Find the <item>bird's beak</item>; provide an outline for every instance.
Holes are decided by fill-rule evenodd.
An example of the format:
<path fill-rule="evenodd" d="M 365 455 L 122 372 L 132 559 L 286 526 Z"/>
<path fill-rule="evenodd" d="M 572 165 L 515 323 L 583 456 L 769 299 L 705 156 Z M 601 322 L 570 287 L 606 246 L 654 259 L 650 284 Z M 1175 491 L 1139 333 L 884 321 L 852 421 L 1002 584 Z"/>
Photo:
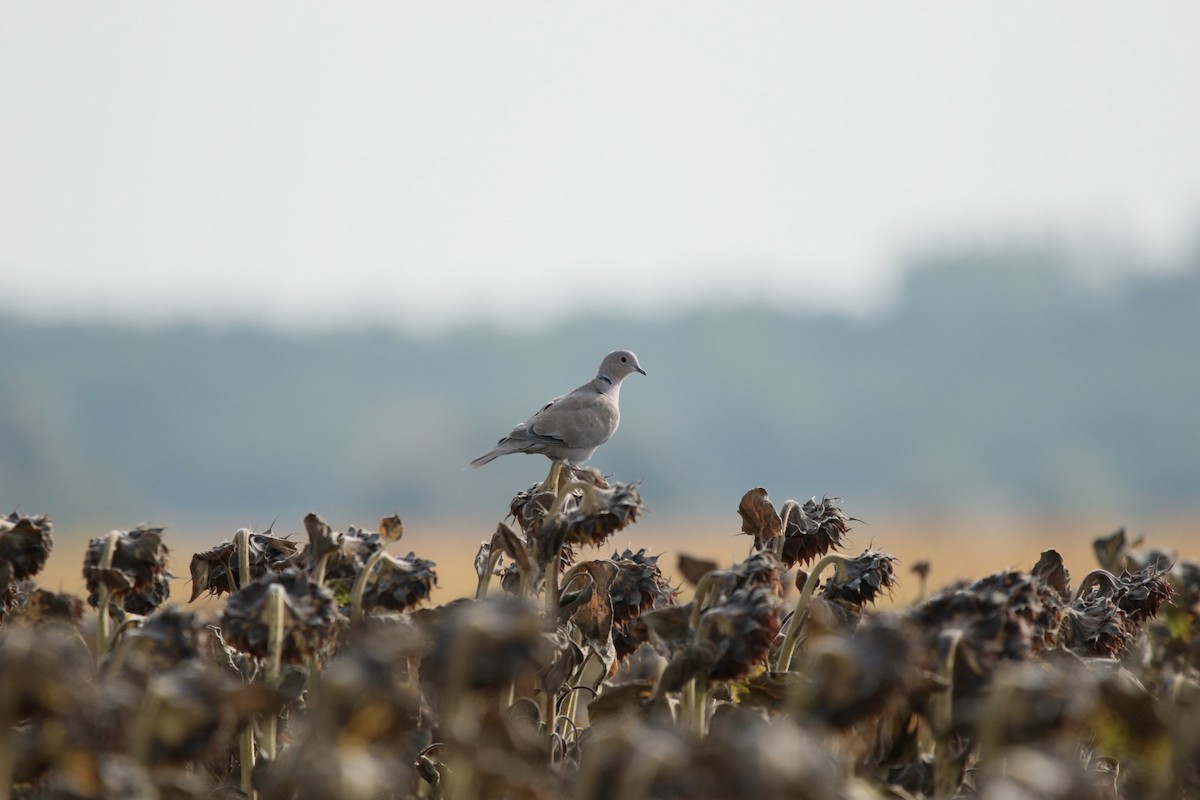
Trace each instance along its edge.
<path fill-rule="evenodd" d="M 644 375 L 644 376 L 647 375 L 646 371 L 642 368 L 639 365 L 636 369 L 636 371 Z"/>

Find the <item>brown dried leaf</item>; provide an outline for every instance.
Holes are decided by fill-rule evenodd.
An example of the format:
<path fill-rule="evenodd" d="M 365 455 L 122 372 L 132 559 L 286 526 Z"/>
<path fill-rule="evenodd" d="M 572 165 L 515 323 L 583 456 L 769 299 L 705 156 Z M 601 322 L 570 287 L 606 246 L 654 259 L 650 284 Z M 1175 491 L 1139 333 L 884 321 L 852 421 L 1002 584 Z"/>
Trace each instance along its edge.
<path fill-rule="evenodd" d="M 742 519 L 742 533 L 753 536 L 755 549 L 760 550 L 773 549 L 773 541 L 782 534 L 782 520 L 770 502 L 766 490 L 760 486 L 746 492 L 739 505 L 738 512 Z"/>
<path fill-rule="evenodd" d="M 1064 602 L 1070 602 L 1070 576 L 1061 556 L 1057 551 L 1050 549 L 1041 553 L 1040 558 L 1031 571 L 1032 576 L 1041 581 L 1055 590 Z"/>
<path fill-rule="evenodd" d="M 718 569 L 718 563 L 710 560 L 698 558 L 681 552 L 678 557 L 677 567 L 682 578 L 693 587 L 699 584 L 700 580 L 707 574 Z"/>

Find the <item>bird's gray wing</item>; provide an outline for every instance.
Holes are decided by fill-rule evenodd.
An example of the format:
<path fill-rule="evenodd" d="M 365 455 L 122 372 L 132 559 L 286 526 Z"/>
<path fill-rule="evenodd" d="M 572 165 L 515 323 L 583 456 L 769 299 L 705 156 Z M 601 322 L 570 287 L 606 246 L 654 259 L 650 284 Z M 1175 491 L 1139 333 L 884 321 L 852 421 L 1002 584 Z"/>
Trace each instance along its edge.
<path fill-rule="evenodd" d="M 588 384 L 566 395 L 557 398 L 520 426 L 525 430 L 515 436 L 510 434 L 511 438 L 544 442 L 548 444 L 560 444 L 573 448 L 595 448 L 607 441 L 615 430 L 619 416 L 616 405 L 606 396 L 602 395 Z"/>

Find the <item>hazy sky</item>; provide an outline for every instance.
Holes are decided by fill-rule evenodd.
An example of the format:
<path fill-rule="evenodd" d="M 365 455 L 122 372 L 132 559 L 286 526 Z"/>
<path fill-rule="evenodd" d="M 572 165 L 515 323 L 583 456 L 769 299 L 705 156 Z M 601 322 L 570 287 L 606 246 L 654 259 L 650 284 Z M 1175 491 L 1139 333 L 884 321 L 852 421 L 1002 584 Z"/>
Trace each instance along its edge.
<path fill-rule="evenodd" d="M 675 306 L 717 293 L 764 294 L 803 303 L 867 304 L 887 288 L 900 252 L 945 237 L 1056 231 L 1106 235 L 1168 252 L 1194 233 L 1200 217 L 1200 7 L 1194 3 L 602 3 L 64 3 L 42 1 L 0 5 L 0 307 L 65 315 L 252 318 L 302 324 L 352 315 L 419 323 L 465 319 L 539 320 L 587 305 L 648 309 Z"/>

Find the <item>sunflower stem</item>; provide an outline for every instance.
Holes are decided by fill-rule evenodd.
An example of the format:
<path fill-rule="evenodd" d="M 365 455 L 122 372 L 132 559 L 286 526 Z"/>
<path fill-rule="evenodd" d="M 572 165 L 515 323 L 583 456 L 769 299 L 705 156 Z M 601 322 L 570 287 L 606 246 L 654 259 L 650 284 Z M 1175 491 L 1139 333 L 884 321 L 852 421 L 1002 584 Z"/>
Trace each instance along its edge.
<path fill-rule="evenodd" d="M 1103 581 L 1108 584 L 1108 588 L 1110 592 L 1114 590 L 1120 585 L 1120 581 L 1114 574 L 1107 570 L 1103 569 L 1096 569 L 1086 575 L 1080 583 L 1073 597 L 1073 601 L 1077 601 L 1085 596 L 1086 592 L 1094 585 Z"/>
<path fill-rule="evenodd" d="M 487 568 L 479 578 L 475 598 L 481 600 L 486 598 L 489 588 L 493 570 L 495 569 L 502 555 L 502 550 L 494 547 L 489 550 Z M 523 573 L 521 576 L 522 583 L 525 579 Z"/>
<path fill-rule="evenodd" d="M 557 624 L 559 605 L 559 592 L 561 549 L 557 552 L 548 567 L 545 579 L 545 613 L 547 622 L 552 626 Z"/>
<path fill-rule="evenodd" d="M 589 483 L 581 481 L 574 481 L 561 487 L 556 496 L 555 502 L 547 513 L 547 518 L 552 517 L 561 511 L 563 506 L 576 489 L 581 491 L 584 497 L 581 507 L 586 510 L 594 506 L 596 497 L 596 487 Z"/>
<path fill-rule="evenodd" d="M 947 685 L 945 689 L 931 698 L 933 734 L 935 738 L 934 749 L 934 776 L 936 797 L 953 797 L 957 790 L 961 779 L 961 771 L 956 767 L 951 749 L 950 734 L 953 724 L 953 681 L 957 651 L 963 637 L 962 630 L 952 629 L 942 633 L 938 642 L 941 659 L 939 671 Z"/>
<path fill-rule="evenodd" d="M 826 567 L 833 563 L 840 570 L 844 569 L 847 561 L 844 556 L 831 552 L 816 563 L 806 580 L 787 628 L 776 666 L 777 672 L 786 672 L 791 666 L 803 617 L 812 596 L 819 582 L 819 577 Z"/>
<path fill-rule="evenodd" d="M 255 745 L 253 723 L 248 722 L 240 737 L 240 760 L 241 764 L 240 785 L 243 794 L 252 800 L 256 797 L 252 782 L 252 773 L 255 762 Z"/>
<path fill-rule="evenodd" d="M 252 800 L 256 797 L 252 782 L 252 774 L 256 758 L 254 724 L 249 721 L 240 736 L 240 786 L 244 795 Z M 235 533 L 234 542 L 238 557 L 239 572 L 238 589 L 244 588 L 250 581 L 249 529 L 241 528 Z"/>
<path fill-rule="evenodd" d="M 97 649 L 98 658 L 107 654 L 110 646 L 110 620 L 109 611 L 110 591 L 103 573 L 111 569 L 117 543 L 121 534 L 115 530 L 109 533 L 105 542 L 105 547 L 99 563 L 100 580 L 98 600 Z"/>
<path fill-rule="evenodd" d="M 266 675 L 266 682 L 269 688 L 274 689 L 278 686 L 282 670 L 282 653 L 284 641 L 284 629 L 286 602 L 286 593 L 283 587 L 278 584 L 272 584 L 269 588 L 268 612 L 269 616 L 268 631 L 268 661 Z M 262 749 L 265 758 L 272 761 L 276 758 L 276 746 L 278 714 L 273 712 L 265 721 L 263 734 Z"/>
<path fill-rule="evenodd" d="M 333 554 L 333 550 L 321 556 L 317 563 L 313 578 L 317 584 L 323 586 L 327 569 L 328 562 Z"/>
<path fill-rule="evenodd" d="M 352 592 L 352 622 L 357 623 L 362 621 L 364 615 L 363 606 L 363 600 L 367 583 L 370 575 L 386 554 L 385 546 L 381 546 L 367 561 L 355 582 Z"/>
<path fill-rule="evenodd" d="M 705 725 L 707 696 L 707 688 L 701 685 L 699 677 L 693 677 L 689 682 L 685 690 L 685 696 L 688 718 L 688 725 L 697 738 L 703 738 Z"/>

